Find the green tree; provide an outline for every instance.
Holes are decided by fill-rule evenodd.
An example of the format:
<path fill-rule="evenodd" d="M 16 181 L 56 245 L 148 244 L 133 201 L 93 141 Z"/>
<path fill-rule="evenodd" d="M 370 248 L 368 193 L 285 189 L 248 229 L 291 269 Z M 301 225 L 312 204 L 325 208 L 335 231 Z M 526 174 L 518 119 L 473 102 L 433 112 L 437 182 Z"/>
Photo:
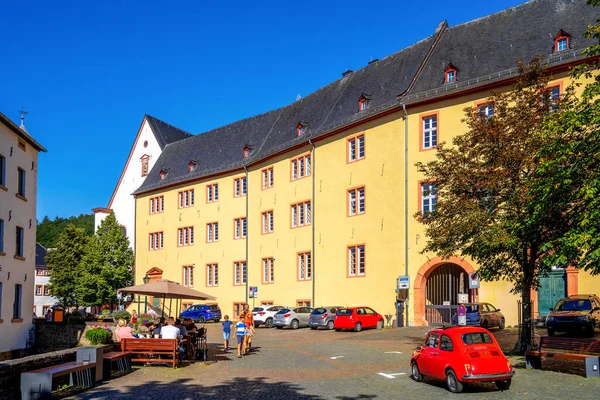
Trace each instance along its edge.
<path fill-rule="evenodd" d="M 45 259 L 49 269 L 50 273 L 49 289 L 53 296 L 57 298 L 63 307 L 71 307 L 79 305 L 76 295 L 76 289 L 79 281 L 82 275 L 81 262 L 86 252 L 86 248 L 88 240 L 84 233 L 83 229 L 78 228 L 71 224 L 68 224 L 59 237 L 54 249 L 49 250 Z"/>
<path fill-rule="evenodd" d="M 86 306 L 108 304 L 112 304 L 116 299 L 116 292 L 118 288 L 130 285 L 133 279 L 132 268 L 134 261 L 133 251 L 129 248 L 129 240 L 124 236 L 122 228 L 117 221 L 113 212 L 98 227 L 96 235 L 91 238 L 88 244 L 86 253 L 82 261 L 83 273 L 77 289 L 77 294 L 81 304 Z"/>
<path fill-rule="evenodd" d="M 549 265 L 572 265 L 589 271 L 593 274 L 600 274 L 600 76 L 597 62 L 577 68 L 572 75 L 577 81 L 581 76 L 591 80 L 585 87 L 579 97 L 575 95 L 575 83 L 567 90 L 559 112 L 553 113 L 544 123 L 545 144 L 538 153 L 540 165 L 537 171 L 537 184 L 535 192 L 534 211 L 538 214 L 561 214 L 568 220 L 568 224 L 555 239 L 546 243 L 542 250 L 549 252 L 549 256 L 543 261 Z M 586 31 L 586 36 L 600 41 L 600 22 Z M 600 43 L 589 47 L 584 52 L 589 56 L 596 56 L 600 54 Z M 588 4 L 600 7 L 600 0 L 588 0 Z"/>
<path fill-rule="evenodd" d="M 467 132 L 454 138 L 451 146 L 439 145 L 435 160 L 427 163 L 417 163 L 418 170 L 423 173 L 426 179 L 434 183 L 439 196 L 435 211 L 417 213 L 416 217 L 425 225 L 427 241 L 423 252 L 434 252 L 445 258 L 455 255 L 471 257 L 479 266 L 478 272 L 482 280 L 506 280 L 514 285 L 512 291 L 523 296 L 523 322 L 516 351 L 521 353 L 533 347 L 531 311 L 531 289 L 536 287 L 538 274 L 546 269 L 539 262 L 548 255 L 545 245 L 553 239 L 554 227 L 562 221 L 561 215 L 552 214 L 544 215 L 532 211 L 531 203 L 538 164 L 536 153 L 543 146 L 542 122 L 557 105 L 546 89 L 548 80 L 538 59 L 527 65 L 519 64 L 520 74 L 518 81 L 506 93 L 494 93 L 489 100 L 494 103 L 494 117 L 485 117 L 472 107 L 465 109 Z"/>
<path fill-rule="evenodd" d="M 68 224 L 72 224 L 77 227 L 83 229 L 86 236 L 92 236 L 94 232 L 94 214 L 80 214 L 78 217 L 72 216 L 68 218 L 62 218 L 57 216 L 54 220 L 50 220 L 46 215 L 41 222 L 38 222 L 37 226 L 36 241 L 47 248 L 51 248 L 55 247 L 60 235 Z"/>

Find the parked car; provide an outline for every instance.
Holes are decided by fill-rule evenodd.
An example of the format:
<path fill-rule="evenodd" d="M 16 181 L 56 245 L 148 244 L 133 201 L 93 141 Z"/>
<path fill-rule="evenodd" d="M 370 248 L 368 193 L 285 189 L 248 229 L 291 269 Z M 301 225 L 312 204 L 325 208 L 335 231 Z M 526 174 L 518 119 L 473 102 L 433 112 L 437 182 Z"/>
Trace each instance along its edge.
<path fill-rule="evenodd" d="M 285 306 L 279 305 L 264 305 L 257 307 L 253 308 L 252 313 L 253 313 L 255 328 L 260 327 L 258 326 L 263 325 L 268 328 L 273 327 L 273 320 L 276 313 L 286 307 Z"/>
<path fill-rule="evenodd" d="M 312 308 L 308 307 L 297 307 L 293 308 L 285 308 L 277 312 L 275 315 L 273 325 L 280 329 L 288 325 L 291 329 L 296 329 L 300 327 L 307 327 L 310 315 Z"/>
<path fill-rule="evenodd" d="M 329 306 L 327 307 L 319 307 L 314 309 L 311 314 L 309 318 L 309 325 L 312 330 L 316 329 L 320 327 L 325 327 L 330 330 L 334 329 L 334 321 L 336 314 L 337 310 L 341 308 L 340 306 Z"/>
<path fill-rule="evenodd" d="M 514 372 L 511 363 L 504 355 L 493 335 L 487 330 L 480 327 L 470 326 L 453 326 L 445 328 L 435 329 L 427 334 L 423 346 L 419 346 L 413 354 L 410 362 L 412 379 L 420 383 L 424 376 L 445 380 L 449 391 L 456 393 L 462 392 L 464 383 L 479 382 L 493 382 L 501 390 L 506 390 L 510 387 Z"/>
<path fill-rule="evenodd" d="M 341 308 L 337 310 L 335 319 L 334 320 L 334 327 L 336 331 L 340 331 L 343 329 L 352 329 L 357 332 L 361 331 L 364 328 L 373 328 L 382 329 L 384 325 L 384 317 L 369 307 L 360 306 L 360 307 Z"/>
<path fill-rule="evenodd" d="M 180 314 L 180 318 L 192 318 L 193 321 L 199 323 L 203 323 L 211 320 L 215 322 L 219 322 L 222 316 L 221 311 L 218 305 L 197 304 L 199 305 L 193 305 L 188 308 Z"/>
<path fill-rule="evenodd" d="M 480 326 L 486 329 L 493 327 L 497 327 L 500 329 L 504 329 L 505 325 L 505 319 L 502 313 L 490 303 L 464 303 L 467 312 L 466 317 L 466 324 L 469 325 Z M 452 318 L 452 324 L 457 326 L 457 314 L 455 313 Z"/>
<path fill-rule="evenodd" d="M 550 309 L 550 313 L 546 319 L 546 326 L 548 335 L 552 336 L 557 332 L 584 332 L 590 336 L 594 336 L 594 331 L 596 327 L 600 327 L 600 297 L 593 295 L 573 295 L 558 301 L 554 308 Z"/>

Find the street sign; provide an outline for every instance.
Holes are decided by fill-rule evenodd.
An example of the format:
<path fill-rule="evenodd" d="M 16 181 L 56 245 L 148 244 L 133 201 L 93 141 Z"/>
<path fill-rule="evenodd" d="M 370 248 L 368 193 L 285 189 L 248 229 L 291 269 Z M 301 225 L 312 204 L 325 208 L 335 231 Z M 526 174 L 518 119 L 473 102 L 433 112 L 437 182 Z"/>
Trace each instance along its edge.
<path fill-rule="evenodd" d="M 408 276 L 399 276 L 397 279 L 397 288 L 400 289 L 409 289 L 410 287 L 410 277 Z"/>
<path fill-rule="evenodd" d="M 480 288 L 480 283 L 479 276 L 477 272 L 475 272 L 468 275 L 469 279 L 469 289 L 476 289 Z"/>
<path fill-rule="evenodd" d="M 258 296 L 258 287 L 256 286 L 249 286 L 249 298 L 257 298 Z"/>
<path fill-rule="evenodd" d="M 468 293 L 459 293 L 458 296 L 457 300 L 458 304 L 464 303 L 468 303 Z"/>
<path fill-rule="evenodd" d="M 466 307 L 462 304 L 460 304 L 457 309 L 457 315 L 458 325 L 463 326 L 467 325 L 466 324 Z"/>
<path fill-rule="evenodd" d="M 122 299 L 122 293 L 121 291 L 117 291 L 117 299 L 120 300 Z"/>

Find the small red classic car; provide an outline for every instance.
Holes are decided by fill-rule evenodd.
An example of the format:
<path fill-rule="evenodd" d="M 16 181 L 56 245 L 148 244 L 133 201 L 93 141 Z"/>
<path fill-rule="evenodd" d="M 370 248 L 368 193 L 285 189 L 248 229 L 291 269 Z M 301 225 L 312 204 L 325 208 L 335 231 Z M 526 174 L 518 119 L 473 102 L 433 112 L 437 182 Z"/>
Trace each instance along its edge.
<path fill-rule="evenodd" d="M 343 329 L 352 329 L 357 332 L 361 331 L 364 328 L 373 328 L 382 329 L 384 325 L 383 316 L 378 313 L 369 307 L 360 306 L 362 307 L 357 307 L 341 308 L 337 310 L 334 322 L 334 327 L 337 332 Z"/>
<path fill-rule="evenodd" d="M 471 382 L 494 382 L 499 390 L 507 390 L 510 386 L 514 372 L 510 361 L 505 357 L 493 335 L 485 329 L 479 327 L 465 326 L 453 326 L 445 328 L 434 329 L 428 333 L 423 346 L 419 346 L 413 354 L 410 362 L 413 380 L 420 382 L 426 376 L 445 380 L 449 391 L 459 394 L 463 389 L 463 384 Z"/>

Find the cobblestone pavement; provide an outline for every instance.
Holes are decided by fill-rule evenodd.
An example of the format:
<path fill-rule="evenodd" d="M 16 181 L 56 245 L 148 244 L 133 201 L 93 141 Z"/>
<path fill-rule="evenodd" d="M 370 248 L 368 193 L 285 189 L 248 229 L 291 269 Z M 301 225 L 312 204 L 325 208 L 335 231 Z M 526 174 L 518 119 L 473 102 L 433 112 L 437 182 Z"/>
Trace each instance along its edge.
<path fill-rule="evenodd" d="M 208 324 L 210 363 L 186 363 L 176 370 L 163 366 L 139 367 L 131 373 L 98 386 L 74 397 L 80 399 L 197 399 L 342 399 L 447 399 L 450 395 L 442 381 L 428 380 L 418 383 L 409 378 L 408 361 L 413 350 L 422 340 L 427 328 L 388 329 L 381 331 L 373 330 L 358 332 L 313 331 L 309 329 L 287 330 L 258 328 L 254 343 L 254 352 L 239 360 L 234 351 L 223 353 L 219 325 Z M 469 399 L 600 399 L 600 379 L 587 379 L 579 375 L 543 370 L 525 370 L 522 358 L 514 357 L 510 360 L 517 366 L 517 372 L 510 390 L 501 393 L 493 384 L 480 384 L 467 387 L 459 397 Z"/>

